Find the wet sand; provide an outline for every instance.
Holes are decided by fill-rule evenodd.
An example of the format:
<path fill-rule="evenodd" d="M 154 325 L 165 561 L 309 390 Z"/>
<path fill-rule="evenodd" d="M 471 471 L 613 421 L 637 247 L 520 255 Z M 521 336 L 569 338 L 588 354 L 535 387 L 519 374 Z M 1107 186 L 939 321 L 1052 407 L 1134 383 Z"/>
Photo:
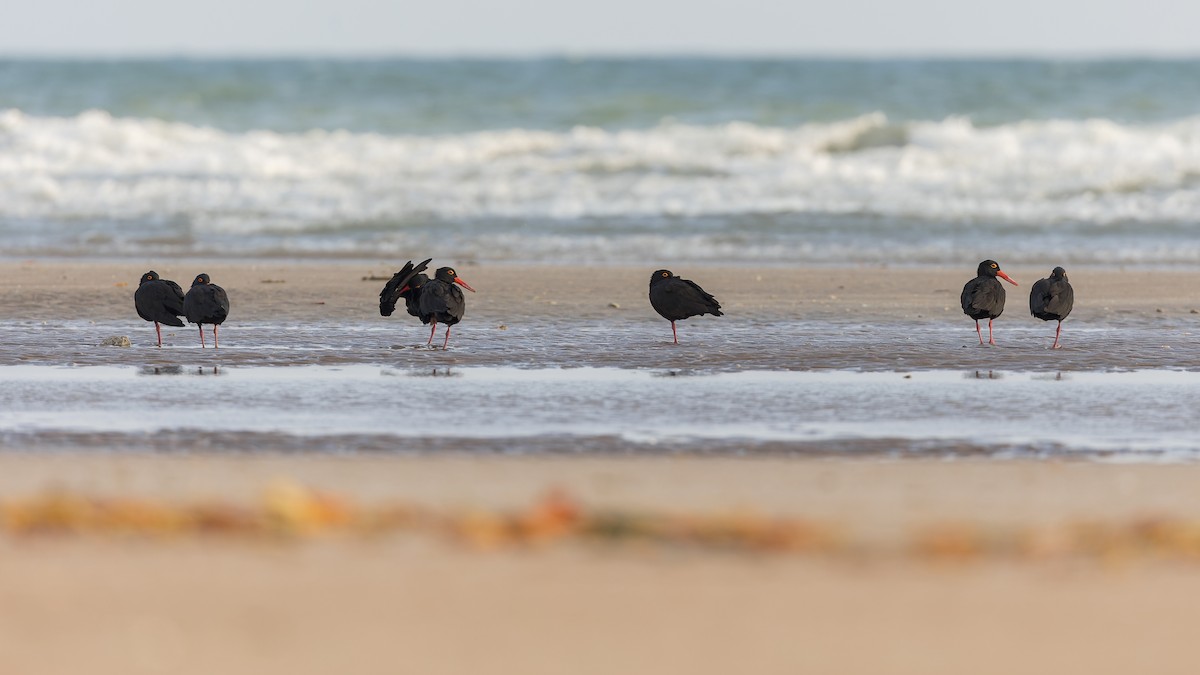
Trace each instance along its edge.
<path fill-rule="evenodd" d="M 398 265 L 336 262 L 191 262 L 175 265 L 57 261 L 0 262 L 0 335 L 9 347 L 0 357 L 0 365 L 18 363 L 101 365 L 278 365 L 405 362 L 415 366 L 589 366 L 723 370 L 836 369 L 895 370 L 923 369 L 1096 370 L 1139 368 L 1200 369 L 1200 299 L 1190 290 L 1200 286 L 1200 273 L 1165 270 L 1113 270 L 1086 268 L 1068 271 L 1077 293 L 1076 310 L 1064 325 L 1064 350 L 1049 352 L 1055 324 L 1032 319 L 1027 312 L 1028 288 L 1049 270 L 1008 269 L 1022 285 L 1008 288 L 1008 310 L 994 323 L 999 348 L 979 347 L 972 321 L 960 313 L 959 292 L 974 268 L 767 268 L 699 267 L 675 270 L 718 296 L 727 315 L 679 321 L 680 347 L 670 346 L 670 325 L 653 312 L 646 297 L 649 271 L 643 268 L 462 265 L 457 270 L 480 292 L 467 295 L 467 317 L 453 329 L 449 352 L 415 354 L 429 339 L 429 330 L 401 311 L 388 319 L 378 315 L 378 292 Z M 150 268 L 184 285 L 201 270 L 229 292 L 233 310 L 221 332 L 224 351 L 200 353 L 195 328 L 165 329 L 165 349 L 153 349 L 154 329 L 135 315 L 131 298 L 139 275 Z M 128 335 L 133 349 L 97 348 L 104 337 Z"/>
<path fill-rule="evenodd" d="M 412 669 L 425 673 L 810 672 L 954 674 L 1192 672 L 1197 665 L 1190 629 L 1200 615 L 1192 600 L 1200 589 L 1200 568 L 1192 561 L 1141 556 L 1094 559 L 990 558 L 956 561 L 868 554 L 840 556 L 724 552 L 645 544 L 601 546 L 568 543 L 530 549 L 479 551 L 436 538 L 401 534 L 378 538 L 333 536 L 289 542 L 232 538 L 148 538 L 80 534 L 0 539 L 0 668 L 7 673 L 325 673 L 344 670 L 367 674 Z M 863 542 L 887 541 L 933 522 L 1002 526 L 1084 520 L 1095 523 L 1151 516 L 1200 518 L 1199 467 L 1045 462 L 808 461 L 675 458 L 582 459 L 470 457 L 418 458 L 299 456 L 34 456 L 0 454 L 0 494 L 16 500 L 52 486 L 99 495 L 251 502 L 265 483 L 281 475 L 367 503 L 407 500 L 447 509 L 513 508 L 553 484 L 598 507 L 695 514 L 749 509 L 839 522 Z"/>

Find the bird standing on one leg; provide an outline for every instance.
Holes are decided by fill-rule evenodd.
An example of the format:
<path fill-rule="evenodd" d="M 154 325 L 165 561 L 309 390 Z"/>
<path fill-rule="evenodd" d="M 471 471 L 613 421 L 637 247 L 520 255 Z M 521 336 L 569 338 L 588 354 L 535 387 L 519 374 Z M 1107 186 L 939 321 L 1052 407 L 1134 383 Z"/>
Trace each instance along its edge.
<path fill-rule="evenodd" d="M 683 279 L 664 269 L 655 271 L 652 275 L 649 286 L 649 297 L 652 307 L 664 318 L 671 322 L 674 344 L 678 344 L 675 322 L 693 316 L 708 314 L 721 317 L 720 304 L 711 294 L 706 292 L 697 284 L 689 280 Z"/>
<path fill-rule="evenodd" d="M 203 323 L 213 324 L 214 348 L 219 348 L 218 335 L 218 327 L 227 318 L 230 306 L 229 300 L 225 290 L 219 286 L 212 284 L 208 274 L 200 274 L 194 280 L 184 299 L 184 313 L 189 323 L 198 324 L 202 348 L 205 348 L 203 328 Z"/>
<path fill-rule="evenodd" d="M 180 286 L 173 281 L 161 279 L 156 271 L 148 271 L 141 278 L 134 295 L 135 305 L 138 314 L 145 320 L 154 322 L 157 338 L 157 346 L 161 348 L 162 340 L 160 323 L 182 328 L 185 324 L 178 317 L 184 315 L 184 294 Z"/>
<path fill-rule="evenodd" d="M 979 323 L 979 319 L 988 318 L 989 344 L 996 345 L 992 331 L 992 320 L 1002 314 L 1005 302 L 1005 292 L 997 277 L 1002 278 L 1015 286 L 1019 285 L 999 268 L 999 264 L 992 260 L 985 260 L 980 263 L 977 270 L 977 277 L 968 282 L 964 287 L 961 296 L 961 305 L 964 313 L 975 320 L 980 343 L 983 344 Z"/>
<path fill-rule="evenodd" d="M 450 327 L 459 322 L 465 314 L 465 299 L 463 293 L 457 286 L 461 286 L 472 292 L 476 291 L 458 276 L 454 269 L 449 267 L 442 267 L 437 270 L 433 279 L 424 284 L 420 292 L 418 302 L 419 315 L 424 322 L 427 318 L 432 327 L 427 345 L 431 344 L 438 322 L 443 323 L 447 325 L 443 349 L 447 349 L 450 332 Z"/>
<path fill-rule="evenodd" d="M 1072 311 L 1074 298 L 1073 289 L 1065 274 L 1065 269 L 1061 267 L 1055 267 L 1052 271 L 1050 277 L 1039 280 L 1032 287 L 1030 297 L 1030 311 L 1033 316 L 1046 321 L 1054 320 L 1058 322 L 1055 339 L 1052 349 L 1058 349 L 1062 347 L 1059 343 L 1062 327 L 1062 322 Z"/>

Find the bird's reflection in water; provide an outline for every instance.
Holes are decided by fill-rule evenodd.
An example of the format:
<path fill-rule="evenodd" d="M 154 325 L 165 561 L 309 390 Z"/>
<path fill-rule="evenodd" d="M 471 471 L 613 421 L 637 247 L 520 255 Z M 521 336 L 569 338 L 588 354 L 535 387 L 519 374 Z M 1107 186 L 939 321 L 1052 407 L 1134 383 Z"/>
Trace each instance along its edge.
<path fill-rule="evenodd" d="M 138 374 L 145 375 L 181 375 L 185 372 L 182 366 L 174 365 L 169 365 L 165 366 L 142 366 Z"/>
<path fill-rule="evenodd" d="M 985 371 L 975 370 L 977 371 L 969 372 L 964 376 L 968 379 L 979 379 L 998 380 L 1004 377 L 1002 373 L 990 370 Z"/>
<path fill-rule="evenodd" d="M 408 371 L 408 375 L 416 377 L 458 377 L 462 375 L 459 371 L 454 371 L 448 366 L 444 367 L 435 367 L 429 370 L 419 370 L 415 369 Z"/>
<path fill-rule="evenodd" d="M 152 366 L 142 366 L 139 370 L 139 375 L 182 375 L 186 374 L 203 375 L 223 375 L 224 371 L 218 366 L 205 367 L 203 366 L 196 366 L 195 372 L 180 365 L 166 365 Z"/>
<path fill-rule="evenodd" d="M 1070 378 L 1061 371 L 1052 373 L 1045 373 L 1034 375 L 1031 378 L 1035 380 L 1056 381 L 1064 381 Z"/>

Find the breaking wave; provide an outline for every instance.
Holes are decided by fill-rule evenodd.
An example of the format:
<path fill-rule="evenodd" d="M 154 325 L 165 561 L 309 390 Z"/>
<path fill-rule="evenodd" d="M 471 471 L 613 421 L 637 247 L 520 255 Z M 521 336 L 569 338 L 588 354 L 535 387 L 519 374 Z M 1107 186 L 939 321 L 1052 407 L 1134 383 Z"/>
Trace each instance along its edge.
<path fill-rule="evenodd" d="M 647 129 L 619 130 L 579 127 L 564 132 L 518 129 L 437 135 L 389 135 L 317 130 L 303 133 L 235 132 L 153 119 L 119 118 L 95 109 L 72 117 L 45 117 L 9 110 L 0 113 L 0 232 L 15 250 L 125 248 L 203 251 L 208 240 L 241 241 L 246 249 L 374 253 L 399 232 L 419 241 L 430 224 L 452 224 L 451 238 L 493 242 L 524 233 L 535 243 L 520 255 L 602 254 L 605 245 L 621 256 L 651 240 L 695 243 L 694 258 L 756 250 L 787 257 L 807 235 L 829 245 L 813 254 L 819 258 L 840 247 L 851 251 L 883 236 L 903 243 L 933 231 L 944 239 L 987 225 L 999 236 L 1058 226 L 1104 235 L 1137 233 L 1149 239 L 1140 255 L 1198 255 L 1197 249 L 1174 254 L 1171 236 L 1194 230 L 1200 213 L 1200 116 L 1153 124 L 1123 124 L 1103 119 L 1028 121 L 982 127 L 965 118 L 895 123 L 880 112 L 834 122 L 777 127 L 734 122 L 707 126 L 665 122 Z M 917 241 L 912 245 L 937 258 L 936 243 Z"/>

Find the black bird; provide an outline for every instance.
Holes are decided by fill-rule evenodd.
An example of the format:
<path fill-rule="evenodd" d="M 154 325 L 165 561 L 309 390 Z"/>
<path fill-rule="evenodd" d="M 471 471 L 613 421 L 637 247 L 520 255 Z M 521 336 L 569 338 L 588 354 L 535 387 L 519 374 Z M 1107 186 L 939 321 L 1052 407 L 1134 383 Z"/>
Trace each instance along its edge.
<path fill-rule="evenodd" d="M 693 316 L 708 314 L 722 316 L 719 302 L 710 294 L 706 292 L 697 284 L 689 280 L 683 279 L 664 269 L 655 271 L 652 275 L 649 286 L 649 297 L 652 307 L 663 317 L 671 322 L 674 344 L 678 344 L 675 322 Z"/>
<path fill-rule="evenodd" d="M 219 348 L 218 335 L 218 327 L 227 318 L 230 306 L 228 296 L 223 288 L 211 283 L 209 275 L 201 273 L 195 278 L 184 299 L 184 313 L 189 323 L 198 324 L 203 349 L 205 346 L 203 328 L 203 323 L 213 324 L 214 348 Z"/>
<path fill-rule="evenodd" d="M 414 266 L 409 260 L 387 283 L 380 294 L 380 314 L 385 317 L 393 314 L 397 301 L 401 298 L 405 299 L 408 312 L 414 316 L 419 316 L 414 302 L 419 295 L 419 290 L 428 279 L 423 273 L 431 259 L 426 260 Z"/>
<path fill-rule="evenodd" d="M 427 345 L 431 343 L 439 321 L 447 326 L 443 349 L 447 348 L 450 332 L 450 327 L 459 322 L 465 314 L 465 299 L 462 291 L 457 288 L 456 284 L 474 292 L 473 288 L 458 276 L 453 268 L 443 267 L 436 270 L 434 279 L 425 283 L 419 294 L 418 310 L 421 321 L 431 323 L 431 332 Z"/>
<path fill-rule="evenodd" d="M 977 277 L 968 282 L 964 287 L 961 296 L 961 305 L 964 313 L 975 320 L 981 346 L 983 342 L 979 323 L 980 319 L 987 318 L 989 329 L 989 344 L 996 345 L 992 333 L 992 320 L 1002 314 L 1005 302 L 1005 290 L 995 277 L 999 277 L 1015 285 L 1019 285 L 999 268 L 998 263 L 992 260 L 985 260 L 980 263 L 977 270 Z"/>
<path fill-rule="evenodd" d="M 1072 311 L 1074 298 L 1073 289 L 1066 276 L 1064 268 L 1056 266 L 1052 271 L 1050 277 L 1039 280 L 1032 287 L 1030 297 L 1030 311 L 1033 316 L 1046 321 L 1053 320 L 1058 321 L 1055 340 L 1052 349 L 1060 348 L 1059 340 L 1061 333 L 1062 322 Z"/>
<path fill-rule="evenodd" d="M 162 346 L 160 323 L 182 328 L 185 324 L 178 317 L 184 315 L 184 294 L 180 286 L 174 281 L 161 279 L 156 271 L 148 271 L 141 278 L 134 295 L 135 305 L 138 315 L 148 321 L 154 322 L 157 336 L 158 348 Z"/>

